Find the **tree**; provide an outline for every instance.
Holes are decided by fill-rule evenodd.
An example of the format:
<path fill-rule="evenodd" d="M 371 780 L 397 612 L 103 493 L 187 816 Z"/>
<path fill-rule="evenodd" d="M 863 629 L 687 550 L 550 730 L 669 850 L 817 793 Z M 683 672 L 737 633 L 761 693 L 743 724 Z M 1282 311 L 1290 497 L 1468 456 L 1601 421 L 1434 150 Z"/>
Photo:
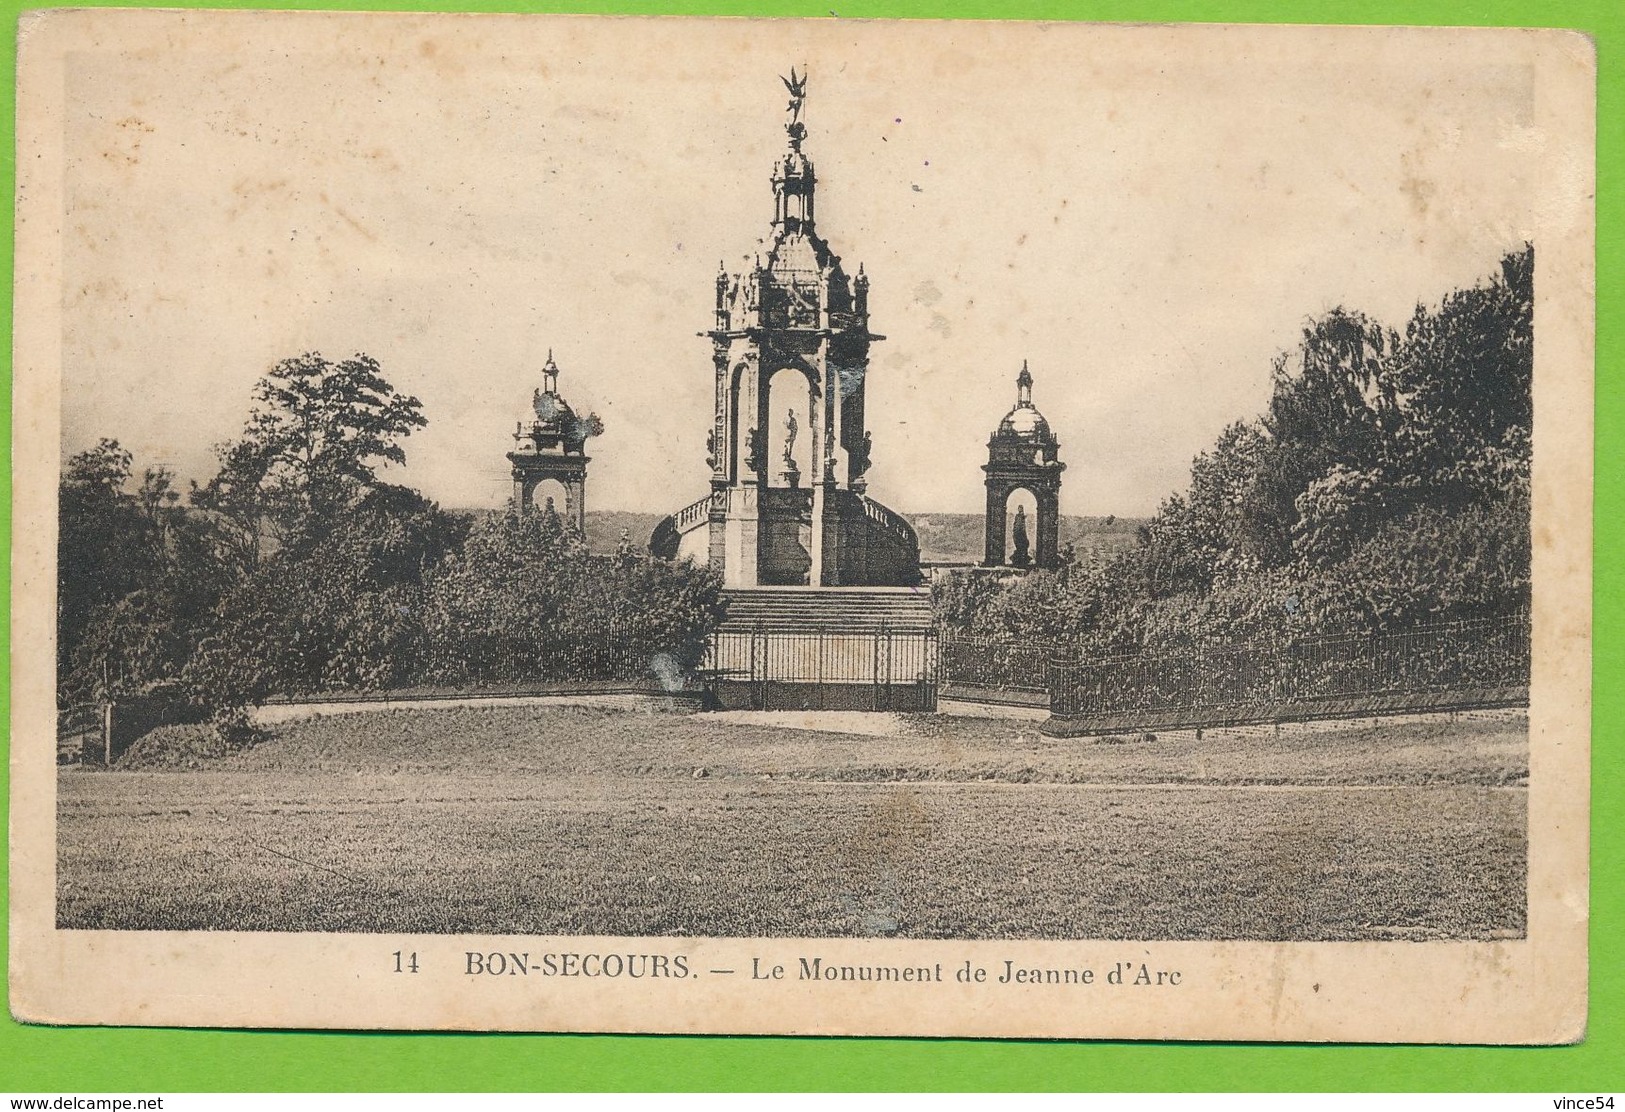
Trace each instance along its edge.
<path fill-rule="evenodd" d="M 631 659 L 651 663 L 657 655 L 667 657 L 675 670 L 697 665 L 707 636 L 721 619 L 720 581 L 710 569 L 655 560 L 628 560 L 591 554 L 577 530 L 546 514 L 509 511 L 489 515 L 474 527 L 460 552 L 445 562 L 425 584 L 425 627 L 420 657 L 426 680 L 445 683 L 519 682 L 563 678 L 608 678 L 601 671 Z"/>
<path fill-rule="evenodd" d="M 400 394 L 383 378 L 377 361 L 363 354 L 334 364 L 315 352 L 280 361 L 254 388 L 255 406 L 240 438 L 217 449 L 222 467 L 207 485 L 193 491 L 194 504 L 218 514 L 234 529 L 234 556 L 247 567 L 262 556 L 262 537 L 267 528 L 281 543 L 313 518 L 324 519 L 358 501 L 375 482 L 379 462 L 405 463 L 402 439 L 427 423 L 417 398 Z"/>
<path fill-rule="evenodd" d="M 370 690 L 410 683 L 415 675 L 424 621 L 424 580 L 461 544 L 467 523 L 407 488 L 382 483 L 322 528 L 304 528 L 240 579 L 222 601 L 187 677 L 202 701 L 217 705 L 260 701 L 267 693 L 300 694 L 334 690 Z"/>
<path fill-rule="evenodd" d="M 1439 506 L 1463 505 L 1501 497 L 1514 487 L 1527 490 L 1532 404 L 1533 344 L 1533 246 L 1527 245 L 1501 259 L 1500 272 L 1487 283 L 1448 294 L 1435 311 L 1419 306 L 1409 323 L 1398 355 L 1396 375 L 1408 400 L 1407 425 L 1397 446 L 1407 484 L 1416 491 L 1416 502 Z"/>
<path fill-rule="evenodd" d="M 74 656 L 96 614 L 150 582 L 160 570 L 163 555 L 162 532 L 154 516 L 144 513 L 140 500 L 127 489 L 132 475 L 132 456 L 114 440 L 102 439 L 97 445 L 68 459 L 59 484 L 58 590 L 58 664 L 64 674 L 71 669 Z"/>
<path fill-rule="evenodd" d="M 254 388 L 255 406 L 240 439 L 219 447 L 220 471 L 206 486 L 194 488 L 192 501 L 215 522 L 222 558 L 235 569 L 235 582 L 223 595 L 184 676 L 199 700 L 219 708 L 259 701 L 267 694 L 385 686 L 399 682 L 411 666 L 411 646 L 422 627 L 420 592 L 425 574 L 461 542 L 463 525 L 412 490 L 378 482 L 377 468 L 382 462 L 405 463 L 403 439 L 426 422 L 418 399 L 397 394 L 374 360 L 363 354 L 336 364 L 311 353 L 278 363 Z"/>
<path fill-rule="evenodd" d="M 131 492 L 132 457 L 114 441 L 106 440 L 70 459 L 64 468 L 59 497 L 58 605 L 58 660 L 61 691 L 69 698 L 86 698 L 138 691 L 178 676 L 196 639 L 196 634 L 229 581 L 214 557 L 217 545 L 208 521 L 182 507 L 171 473 L 163 468 L 146 468 L 139 486 Z"/>
<path fill-rule="evenodd" d="M 1402 403 L 1391 357 L 1397 340 L 1392 332 L 1359 313 L 1337 308 L 1306 326 L 1295 353 L 1279 355 L 1272 369 L 1272 398 L 1260 422 L 1271 443 L 1258 459 L 1255 477 L 1243 501 L 1243 544 L 1266 567 L 1285 565 L 1294 557 L 1293 539 L 1300 526 L 1300 497 L 1335 468 L 1362 473 L 1385 467 L 1385 446 L 1403 420 Z"/>

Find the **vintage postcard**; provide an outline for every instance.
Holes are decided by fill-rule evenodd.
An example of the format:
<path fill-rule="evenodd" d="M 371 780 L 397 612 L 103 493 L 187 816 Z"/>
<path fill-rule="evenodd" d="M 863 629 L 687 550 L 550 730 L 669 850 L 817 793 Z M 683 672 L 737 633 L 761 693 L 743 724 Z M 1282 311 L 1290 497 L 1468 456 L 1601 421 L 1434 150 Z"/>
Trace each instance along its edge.
<path fill-rule="evenodd" d="M 1586 1034 L 1595 57 L 1585 37 L 1558 31 L 97 10 L 25 15 L 18 80 L 10 1006 L 21 1020 L 59 1024 L 1479 1043 L 1573 1042 Z"/>

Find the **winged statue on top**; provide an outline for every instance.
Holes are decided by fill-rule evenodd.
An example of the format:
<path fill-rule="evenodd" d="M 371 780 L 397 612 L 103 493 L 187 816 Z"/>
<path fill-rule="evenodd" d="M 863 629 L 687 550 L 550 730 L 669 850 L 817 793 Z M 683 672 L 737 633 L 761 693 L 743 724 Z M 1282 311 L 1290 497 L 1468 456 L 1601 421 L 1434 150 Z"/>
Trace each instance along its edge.
<path fill-rule="evenodd" d="M 787 108 L 790 118 L 790 125 L 798 125 L 805 98 L 807 76 L 805 72 L 798 74 L 793 65 L 789 77 L 781 76 L 781 80 L 788 92 L 790 97 Z"/>

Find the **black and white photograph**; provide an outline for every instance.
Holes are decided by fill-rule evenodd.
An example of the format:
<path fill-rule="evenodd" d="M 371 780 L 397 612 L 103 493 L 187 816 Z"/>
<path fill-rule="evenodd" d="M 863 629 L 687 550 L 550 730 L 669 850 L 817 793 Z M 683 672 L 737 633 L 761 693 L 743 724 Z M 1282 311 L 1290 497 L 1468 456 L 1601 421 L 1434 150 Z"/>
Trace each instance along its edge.
<path fill-rule="evenodd" d="M 1594 56 L 1579 35 L 1493 30 L 88 11 L 25 17 L 20 53 L 13 767 L 13 1011 L 42 1023 L 1561 1043 L 1585 1030 Z"/>

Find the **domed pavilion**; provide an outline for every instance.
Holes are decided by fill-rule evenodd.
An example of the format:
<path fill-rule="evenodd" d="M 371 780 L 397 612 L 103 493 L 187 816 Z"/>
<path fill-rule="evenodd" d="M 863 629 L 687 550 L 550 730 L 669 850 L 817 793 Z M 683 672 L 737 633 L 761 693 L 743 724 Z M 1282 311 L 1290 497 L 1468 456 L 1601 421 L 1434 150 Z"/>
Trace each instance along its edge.
<path fill-rule="evenodd" d="M 566 492 L 563 518 L 584 532 L 586 471 L 590 458 L 585 453 L 586 439 L 602 433 L 603 424 L 596 414 L 580 416 L 558 391 L 559 370 L 550 351 L 543 369 L 543 385 L 534 392 L 529 410 L 519 419 L 514 434 L 515 448 L 506 455 L 512 466 L 513 503 L 521 513 L 533 508 L 535 489 L 542 483 L 551 479 L 560 483 Z"/>
<path fill-rule="evenodd" d="M 986 477 L 985 565 L 1053 568 L 1059 565 L 1058 526 L 1061 477 L 1066 465 L 1058 460 L 1059 442 L 1046 420 L 1032 402 L 1032 377 L 1025 360 L 1017 379 L 1017 400 L 989 440 L 989 462 L 983 467 Z M 1006 549 L 1008 503 L 1012 492 L 1025 489 L 1036 501 L 1036 544 L 1030 555 L 1027 549 L 1023 513 L 1019 509 L 1012 553 Z"/>

